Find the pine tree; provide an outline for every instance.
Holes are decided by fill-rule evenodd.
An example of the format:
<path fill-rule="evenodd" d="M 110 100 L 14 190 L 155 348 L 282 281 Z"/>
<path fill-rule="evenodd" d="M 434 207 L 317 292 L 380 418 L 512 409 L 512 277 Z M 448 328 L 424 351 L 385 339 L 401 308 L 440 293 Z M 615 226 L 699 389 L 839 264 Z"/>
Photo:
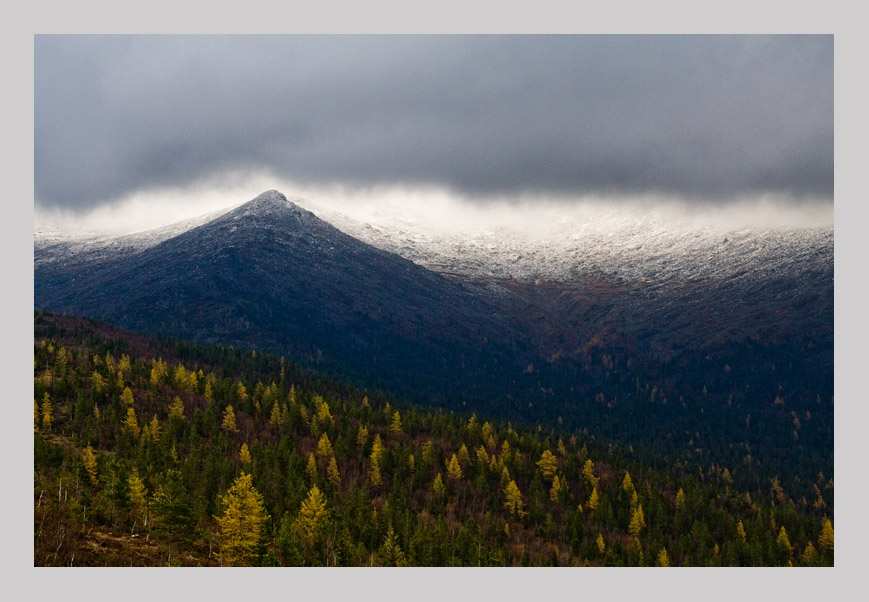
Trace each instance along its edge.
<path fill-rule="evenodd" d="M 832 524 L 829 518 L 824 518 L 822 529 L 818 540 L 818 544 L 821 550 L 832 552 L 834 551 L 834 532 Z"/>
<path fill-rule="evenodd" d="M 393 418 L 389 430 L 394 433 L 398 434 L 403 432 L 402 429 L 402 425 L 400 415 L 398 411 L 394 411 Z"/>
<path fill-rule="evenodd" d="M 266 512 L 262 497 L 252 484 L 252 476 L 242 472 L 225 495 L 221 496 L 221 505 L 224 509 L 223 514 L 217 518 L 221 548 L 220 557 L 222 565 L 233 566 L 248 566 L 255 559 L 263 528 L 269 516 Z"/>
<path fill-rule="evenodd" d="M 321 457 L 329 457 L 333 455 L 333 448 L 327 434 L 323 433 L 320 438 L 318 442 L 317 449 L 317 455 Z"/>
<path fill-rule="evenodd" d="M 222 428 L 226 431 L 230 433 L 237 433 L 239 430 L 236 424 L 236 418 L 233 407 L 232 405 L 228 405 L 225 410 L 223 419 L 222 424 Z M 240 381 L 239 386 L 243 387 Z"/>
<path fill-rule="evenodd" d="M 84 450 L 82 454 L 82 461 L 85 469 L 91 482 L 95 487 L 98 484 L 97 473 L 97 461 L 92 448 L 89 444 Z"/>
<path fill-rule="evenodd" d="M 340 474 L 337 463 L 336 458 L 332 456 L 329 464 L 327 470 L 327 477 L 330 483 L 336 488 L 340 486 L 341 480 Z"/>
<path fill-rule="evenodd" d="M 522 496 L 520 491 L 514 480 L 510 480 L 504 490 L 505 500 L 504 505 L 513 516 L 522 517 L 527 514 L 523 509 L 523 505 Z"/>
<path fill-rule="evenodd" d="M 670 567 L 670 560 L 666 548 L 662 548 L 658 554 L 656 562 L 656 566 L 661 567 Z"/>
<path fill-rule="evenodd" d="M 242 466 L 248 467 L 252 464 L 252 460 L 249 448 L 246 442 L 242 444 L 240 449 L 239 456 Z"/>
<path fill-rule="evenodd" d="M 455 452 L 448 463 L 447 468 L 447 474 L 448 478 L 454 480 L 458 480 L 462 478 L 462 470 Z"/>
<path fill-rule="evenodd" d="M 328 518 L 326 507 L 326 498 L 315 485 L 310 490 L 307 497 L 302 503 L 296 523 L 306 544 L 310 546 L 324 528 Z"/>
<path fill-rule="evenodd" d="M 540 470 L 544 479 L 550 481 L 555 477 L 557 466 L 557 458 L 547 449 L 542 453 L 540 458 L 536 463 Z"/>

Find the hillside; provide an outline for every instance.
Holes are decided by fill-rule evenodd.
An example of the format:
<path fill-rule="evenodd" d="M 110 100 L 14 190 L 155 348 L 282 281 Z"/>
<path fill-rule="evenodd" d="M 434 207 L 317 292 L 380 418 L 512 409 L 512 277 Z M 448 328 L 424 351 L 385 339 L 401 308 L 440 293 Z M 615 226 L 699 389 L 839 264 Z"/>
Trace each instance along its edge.
<path fill-rule="evenodd" d="M 775 478 L 762 488 L 746 492 L 733 482 L 746 467 L 674 463 L 664 470 L 651 469 L 625 448 L 603 444 L 590 433 L 509 424 L 483 415 L 458 414 L 414 406 L 373 391 L 365 392 L 303 369 L 276 356 L 238 349 L 153 340 L 99 322 L 36 312 L 34 336 L 35 448 L 34 565 L 465 565 L 828 565 L 833 563 L 833 480 L 817 474 L 811 498 L 792 497 L 789 483 Z"/>

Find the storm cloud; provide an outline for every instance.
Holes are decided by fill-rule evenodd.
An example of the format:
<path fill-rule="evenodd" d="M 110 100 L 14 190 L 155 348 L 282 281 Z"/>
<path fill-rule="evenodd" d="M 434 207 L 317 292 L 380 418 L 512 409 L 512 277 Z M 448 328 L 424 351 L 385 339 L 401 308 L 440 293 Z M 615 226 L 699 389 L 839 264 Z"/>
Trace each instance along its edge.
<path fill-rule="evenodd" d="M 139 191 L 190 184 L 253 170 L 308 184 L 355 186 L 440 186 L 472 199 L 504 198 L 513 195 L 661 195 L 709 202 L 767 194 L 832 201 L 833 190 L 833 36 L 39 36 L 35 37 L 35 190 L 37 207 L 87 210 Z"/>

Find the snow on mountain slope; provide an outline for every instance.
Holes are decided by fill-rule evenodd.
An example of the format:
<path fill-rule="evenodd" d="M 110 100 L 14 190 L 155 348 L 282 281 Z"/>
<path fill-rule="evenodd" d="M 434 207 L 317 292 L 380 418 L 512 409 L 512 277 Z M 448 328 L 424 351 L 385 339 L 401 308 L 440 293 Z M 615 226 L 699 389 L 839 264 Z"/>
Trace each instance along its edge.
<path fill-rule="evenodd" d="M 673 208 L 644 208 L 603 204 L 533 210 L 518 208 L 512 213 L 466 207 L 467 221 L 461 212 L 455 221 L 446 221 L 436 207 L 423 211 L 394 203 L 371 208 L 345 205 L 339 209 L 300 199 L 295 201 L 354 237 L 439 272 L 474 278 L 491 278 L 524 281 L 572 282 L 589 276 L 602 277 L 615 283 L 642 282 L 653 288 L 698 279 L 727 279 L 750 273 L 755 277 L 771 276 L 799 266 L 833 268 L 833 227 L 818 219 L 821 225 L 780 215 L 781 223 L 771 226 L 765 218 L 755 225 L 718 215 L 685 213 Z"/>

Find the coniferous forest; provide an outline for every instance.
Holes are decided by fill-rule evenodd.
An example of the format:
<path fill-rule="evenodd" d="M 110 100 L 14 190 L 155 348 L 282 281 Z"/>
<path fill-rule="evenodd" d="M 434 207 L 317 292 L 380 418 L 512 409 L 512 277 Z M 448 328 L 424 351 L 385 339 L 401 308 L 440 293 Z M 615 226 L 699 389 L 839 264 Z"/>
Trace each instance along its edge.
<path fill-rule="evenodd" d="M 102 323 L 36 311 L 34 337 L 34 564 L 38 566 L 229 566 L 832 566 L 834 559 L 832 475 L 818 474 L 811 484 L 759 471 L 746 480 L 734 476 L 745 468 L 685 459 L 653 462 L 639 459 L 632 447 L 565 426 L 506 422 L 490 416 L 417 406 L 379 391 L 358 389 L 275 356 L 242 349 L 147 338 Z"/>

